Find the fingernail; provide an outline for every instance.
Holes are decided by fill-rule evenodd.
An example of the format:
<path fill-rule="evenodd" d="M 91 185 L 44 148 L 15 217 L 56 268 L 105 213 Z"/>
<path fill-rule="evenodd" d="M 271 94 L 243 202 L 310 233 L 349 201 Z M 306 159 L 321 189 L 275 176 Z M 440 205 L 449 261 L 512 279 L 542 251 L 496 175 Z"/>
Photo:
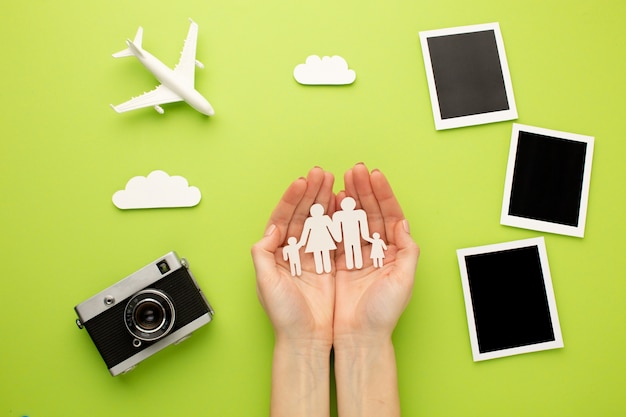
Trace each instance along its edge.
<path fill-rule="evenodd" d="M 407 234 L 410 234 L 410 230 L 409 223 L 407 219 L 404 219 L 402 223 L 404 229 Z"/>
<path fill-rule="evenodd" d="M 273 223 L 272 225 L 271 225 L 267 228 L 265 232 L 264 237 L 268 237 L 269 236 L 275 231 L 276 227 Z"/>

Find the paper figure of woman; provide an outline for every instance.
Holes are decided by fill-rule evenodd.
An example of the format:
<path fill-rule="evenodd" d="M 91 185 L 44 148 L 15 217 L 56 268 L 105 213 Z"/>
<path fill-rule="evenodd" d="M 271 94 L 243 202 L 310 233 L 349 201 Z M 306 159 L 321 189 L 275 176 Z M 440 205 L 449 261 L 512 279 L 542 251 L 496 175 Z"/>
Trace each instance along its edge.
<path fill-rule="evenodd" d="M 310 209 L 311 216 L 305 220 L 303 231 L 298 245 L 302 246 L 306 243 L 305 253 L 313 253 L 316 271 L 319 275 L 323 272 L 329 273 L 331 270 L 331 264 L 330 251 L 336 249 L 335 240 L 336 233 L 332 220 L 329 216 L 324 214 L 324 207 L 320 204 L 313 204 Z"/>

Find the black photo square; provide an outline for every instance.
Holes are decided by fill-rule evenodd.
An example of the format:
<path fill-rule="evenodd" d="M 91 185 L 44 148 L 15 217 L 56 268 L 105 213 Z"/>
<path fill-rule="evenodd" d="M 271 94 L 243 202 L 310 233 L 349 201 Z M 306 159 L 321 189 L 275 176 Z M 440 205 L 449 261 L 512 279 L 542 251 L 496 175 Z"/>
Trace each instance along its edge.
<path fill-rule="evenodd" d="M 462 278 L 472 350 L 475 361 L 561 347 L 563 346 L 543 237 L 519 241 L 473 248 L 464 249 L 457 251 Z"/>
<path fill-rule="evenodd" d="M 517 115 L 509 71 L 499 26 L 497 23 L 420 32 L 420 37 L 428 81 L 436 128 L 443 129 L 515 119 Z"/>
<path fill-rule="evenodd" d="M 593 137 L 584 136 L 515 124 L 513 128 L 501 219 L 502 224 L 574 236 L 583 237 L 589 189 L 593 143 Z"/>

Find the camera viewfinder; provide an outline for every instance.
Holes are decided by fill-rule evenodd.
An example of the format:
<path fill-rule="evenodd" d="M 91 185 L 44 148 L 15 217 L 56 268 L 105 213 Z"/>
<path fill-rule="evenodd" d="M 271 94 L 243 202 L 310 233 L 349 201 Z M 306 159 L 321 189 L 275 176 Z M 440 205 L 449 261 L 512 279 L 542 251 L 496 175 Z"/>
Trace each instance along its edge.
<path fill-rule="evenodd" d="M 162 275 L 170 271 L 170 268 L 168 264 L 165 260 L 161 260 L 163 261 L 158 262 L 157 265 L 158 268 Z"/>

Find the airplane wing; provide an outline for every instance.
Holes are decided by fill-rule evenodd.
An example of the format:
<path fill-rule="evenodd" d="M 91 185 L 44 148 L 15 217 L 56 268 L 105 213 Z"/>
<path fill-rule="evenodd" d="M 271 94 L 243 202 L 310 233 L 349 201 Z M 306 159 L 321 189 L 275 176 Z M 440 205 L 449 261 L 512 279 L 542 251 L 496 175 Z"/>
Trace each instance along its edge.
<path fill-rule="evenodd" d="M 140 96 L 132 98 L 132 99 L 117 106 L 112 105 L 113 109 L 119 113 L 121 113 L 141 108 L 176 102 L 183 101 L 181 97 L 163 85 L 160 85 L 154 89 Z"/>
<path fill-rule="evenodd" d="M 191 22 L 187 36 L 184 42 L 184 45 L 179 62 L 174 69 L 174 72 L 187 82 L 190 87 L 194 86 L 196 58 L 196 51 L 198 31 L 198 25 L 190 19 Z"/>

